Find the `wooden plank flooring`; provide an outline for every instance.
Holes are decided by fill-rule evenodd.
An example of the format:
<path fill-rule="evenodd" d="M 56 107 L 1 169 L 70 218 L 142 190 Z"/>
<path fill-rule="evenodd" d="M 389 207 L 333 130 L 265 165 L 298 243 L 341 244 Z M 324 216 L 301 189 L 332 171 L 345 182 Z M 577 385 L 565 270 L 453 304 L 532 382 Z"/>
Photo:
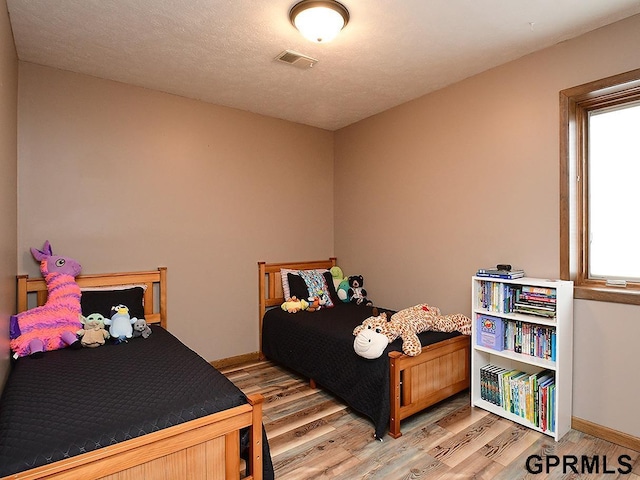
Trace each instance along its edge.
<path fill-rule="evenodd" d="M 268 436 L 277 480 L 338 479 L 403 479 L 407 480 L 468 479 L 506 480 L 523 479 L 547 480 L 570 479 L 617 479 L 640 480 L 640 453 L 574 430 L 570 431 L 560 442 L 480 409 L 471 407 L 468 391 L 461 393 L 404 421 L 402 425 L 403 436 L 395 440 L 386 435 L 383 442 L 373 439 L 373 424 L 326 391 L 309 387 L 308 380 L 265 360 L 223 369 L 223 373 L 247 394 L 258 392 L 265 397 L 263 422 Z M 546 468 L 545 461 L 554 459 L 559 458 L 560 465 Z M 529 461 L 532 472 L 527 471 L 527 458 L 538 455 L 541 461 Z M 576 472 L 570 465 L 574 456 Z M 570 464 L 562 467 L 566 458 Z"/>

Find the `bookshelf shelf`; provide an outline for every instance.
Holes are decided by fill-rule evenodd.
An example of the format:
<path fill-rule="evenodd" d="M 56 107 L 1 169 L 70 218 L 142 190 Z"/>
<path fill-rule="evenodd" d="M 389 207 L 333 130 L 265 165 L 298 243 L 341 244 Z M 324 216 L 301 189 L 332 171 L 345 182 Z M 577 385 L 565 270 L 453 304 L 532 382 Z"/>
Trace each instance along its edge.
<path fill-rule="evenodd" d="M 526 419 L 505 410 L 500 407 L 488 402 L 484 400 L 478 400 L 475 406 L 482 408 L 490 412 L 495 414 L 536 431 L 547 434 L 549 433 L 536 426 Z"/>
<path fill-rule="evenodd" d="M 534 323 L 542 325 L 552 326 L 556 326 L 557 323 L 555 319 L 553 319 L 542 317 L 538 317 L 531 315 L 522 314 L 514 313 L 499 313 L 485 309 L 481 308 L 477 308 L 475 311 L 482 314 L 493 316 L 499 316 L 503 318 L 508 319 L 519 321 L 526 323 Z"/>
<path fill-rule="evenodd" d="M 567 281 L 530 278 L 506 279 L 473 276 L 472 281 L 472 313 L 471 404 L 550 436 L 557 441 L 571 429 L 573 333 L 573 282 Z M 539 314 L 521 313 L 517 310 L 532 311 Z"/>
<path fill-rule="evenodd" d="M 545 369 L 554 370 L 556 369 L 556 362 L 549 360 L 506 350 L 498 351 L 479 345 L 475 345 L 475 347 L 479 352 L 483 352 L 487 354 L 515 361 L 520 363 L 529 364 Z"/>

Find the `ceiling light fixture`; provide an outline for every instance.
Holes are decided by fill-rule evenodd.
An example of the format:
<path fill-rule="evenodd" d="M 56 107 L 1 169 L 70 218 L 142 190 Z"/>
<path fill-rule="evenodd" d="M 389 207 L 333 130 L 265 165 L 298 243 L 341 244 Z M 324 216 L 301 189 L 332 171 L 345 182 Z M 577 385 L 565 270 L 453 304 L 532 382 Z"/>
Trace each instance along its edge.
<path fill-rule="evenodd" d="M 338 34 L 347 24 L 349 20 L 349 12 L 344 6 L 336 1 L 330 0 L 303 0 L 292 7 L 289 13 L 289 17 L 292 23 L 300 32 L 306 38 L 317 43 L 325 43 L 330 41 L 335 38 Z"/>

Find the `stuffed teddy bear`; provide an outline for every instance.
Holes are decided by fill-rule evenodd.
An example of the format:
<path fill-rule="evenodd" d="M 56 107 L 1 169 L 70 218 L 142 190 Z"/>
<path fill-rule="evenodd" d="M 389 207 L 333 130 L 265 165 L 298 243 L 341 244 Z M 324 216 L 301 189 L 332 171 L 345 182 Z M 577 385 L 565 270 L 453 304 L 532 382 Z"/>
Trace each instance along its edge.
<path fill-rule="evenodd" d="M 133 336 L 134 338 L 138 337 L 147 338 L 151 335 L 152 332 L 150 326 L 147 324 L 145 319 L 141 318 L 142 319 L 137 319 L 133 325 Z"/>
<path fill-rule="evenodd" d="M 360 275 L 353 276 L 348 276 L 348 283 L 349 287 L 348 292 L 348 296 L 349 302 L 354 303 L 357 305 L 361 305 L 372 306 L 374 303 L 367 298 L 367 291 L 363 287 L 363 277 Z"/>
<path fill-rule="evenodd" d="M 419 304 L 395 313 L 388 320 L 386 312 L 379 314 L 374 307 L 374 316 L 368 318 L 360 325 L 354 329 L 353 333 L 356 337 L 354 341 L 354 349 L 357 354 L 368 359 L 378 358 L 383 352 L 387 345 L 400 336 L 403 342 L 402 350 L 405 355 L 416 356 L 423 350 L 417 334 L 428 330 L 446 332 L 459 331 L 466 335 L 471 335 L 471 320 L 462 314 L 442 315 L 438 307 L 430 306 L 426 304 Z"/>
<path fill-rule="evenodd" d="M 47 286 L 48 296 L 45 304 L 25 311 L 10 317 L 10 347 L 16 357 L 29 356 L 33 358 L 41 357 L 44 352 L 63 348 L 70 346 L 74 348 L 81 348 L 81 344 L 77 337 L 76 333 L 82 326 L 78 318 L 81 313 L 81 291 L 74 278 L 81 272 L 81 265 L 71 258 L 54 255 L 49 241 L 45 241 L 42 251 L 31 247 L 31 252 L 34 258 L 40 262 L 40 270 Z"/>
<path fill-rule="evenodd" d="M 303 299 L 299 300 L 294 296 L 286 300 L 281 306 L 282 310 L 286 311 L 289 313 L 296 313 L 299 311 L 307 309 L 309 305 L 307 301 Z"/>
<path fill-rule="evenodd" d="M 106 339 L 110 338 L 110 335 L 105 328 L 104 317 L 99 313 L 94 313 L 86 317 L 80 315 L 80 321 L 83 325 L 83 329 L 78 330 L 77 334 L 81 339 L 81 346 L 93 348 L 98 347 L 105 344 Z"/>
<path fill-rule="evenodd" d="M 115 341 L 116 344 L 124 342 L 126 343 L 128 339 L 133 337 L 133 324 L 137 321 L 136 317 L 131 318 L 130 316 L 128 307 L 124 305 L 120 304 L 111 308 L 111 313 L 112 315 L 110 319 L 105 319 L 105 325 L 109 325 L 109 332 Z"/>

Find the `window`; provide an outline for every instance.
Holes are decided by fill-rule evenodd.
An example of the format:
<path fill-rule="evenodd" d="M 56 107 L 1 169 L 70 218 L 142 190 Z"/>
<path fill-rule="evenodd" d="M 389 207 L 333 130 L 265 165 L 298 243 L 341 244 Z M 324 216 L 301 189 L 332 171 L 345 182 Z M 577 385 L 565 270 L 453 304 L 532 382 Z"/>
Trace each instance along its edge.
<path fill-rule="evenodd" d="M 637 193 L 640 183 L 640 69 L 631 72 L 562 91 L 560 95 L 561 141 L 561 193 L 560 219 L 561 223 L 561 278 L 574 280 L 575 297 L 615 302 L 640 304 L 640 197 Z"/>
<path fill-rule="evenodd" d="M 637 192 L 640 187 L 640 104 L 637 103 L 618 107 L 600 109 L 589 112 L 587 137 L 588 141 L 587 167 L 588 175 L 587 195 L 588 213 L 588 277 L 593 279 L 636 281 L 640 281 L 640 220 L 640 199 Z"/>

